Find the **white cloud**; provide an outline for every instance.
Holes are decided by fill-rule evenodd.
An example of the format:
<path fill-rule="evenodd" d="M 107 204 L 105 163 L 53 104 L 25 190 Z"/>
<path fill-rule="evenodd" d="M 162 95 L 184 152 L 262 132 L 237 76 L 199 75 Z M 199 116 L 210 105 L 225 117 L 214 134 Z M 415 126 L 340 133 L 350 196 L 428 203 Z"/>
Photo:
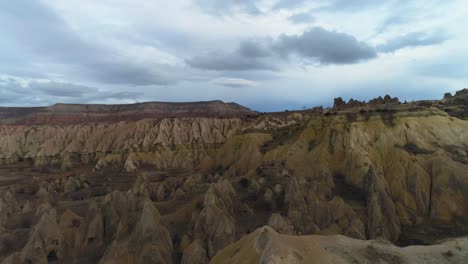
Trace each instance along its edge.
<path fill-rule="evenodd" d="M 235 88 L 248 87 L 253 87 L 258 85 L 259 84 L 255 81 L 239 78 L 220 78 L 212 81 L 214 82 L 212 83 L 219 85 Z"/>

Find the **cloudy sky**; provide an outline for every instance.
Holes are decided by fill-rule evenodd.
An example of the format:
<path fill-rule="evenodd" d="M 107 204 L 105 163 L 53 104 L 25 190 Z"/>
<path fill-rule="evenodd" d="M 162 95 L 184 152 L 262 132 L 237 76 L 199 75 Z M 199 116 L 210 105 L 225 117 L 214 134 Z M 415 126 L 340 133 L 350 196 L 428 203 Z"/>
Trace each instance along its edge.
<path fill-rule="evenodd" d="M 387 93 L 405 100 L 441 98 L 444 92 L 452 92 L 468 86 L 468 36 L 466 29 L 468 22 L 468 4 L 465 0 L 233 0 L 16 0 L 0 2 L 0 106 L 50 105 L 58 102 L 73 103 L 130 103 L 146 101 L 193 101 L 218 99 L 237 102 L 260 111 L 296 109 L 318 105 L 329 105 L 336 96 L 365 100 Z"/>

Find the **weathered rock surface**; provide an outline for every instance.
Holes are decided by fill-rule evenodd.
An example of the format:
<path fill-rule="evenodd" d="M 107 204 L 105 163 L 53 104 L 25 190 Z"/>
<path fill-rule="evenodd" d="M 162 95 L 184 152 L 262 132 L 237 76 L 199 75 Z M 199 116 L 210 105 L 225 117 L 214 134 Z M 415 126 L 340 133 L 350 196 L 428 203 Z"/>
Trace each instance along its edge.
<path fill-rule="evenodd" d="M 289 223 L 288 219 L 283 218 L 279 213 L 273 213 L 268 222 L 268 226 L 269 226 L 276 230 L 282 234 L 288 234 L 292 235 L 295 233 L 293 229 L 293 226 Z"/>
<path fill-rule="evenodd" d="M 182 264 L 205 264 L 209 262 L 206 251 L 204 248 L 203 243 L 201 240 L 196 240 L 190 244 L 183 252 L 183 257 L 181 261 Z"/>
<path fill-rule="evenodd" d="M 395 97 L 393 98 L 388 95 L 385 95 L 383 99 L 381 96 L 370 100 L 368 102 L 355 100 L 351 98 L 347 103 L 340 97 L 334 99 L 334 104 L 333 109 L 338 110 L 342 109 L 346 109 L 358 107 L 362 107 L 367 105 L 371 106 L 386 105 L 395 105 L 400 104 L 399 98 Z"/>
<path fill-rule="evenodd" d="M 297 236 L 283 235 L 268 227 L 262 227 L 235 243 L 225 248 L 214 257 L 210 263 L 216 264 L 243 263 L 249 264 L 264 263 L 294 263 L 321 264 L 373 263 L 399 264 L 428 263 L 465 263 L 468 258 L 468 238 L 453 239 L 442 244 L 430 246 L 412 246 L 401 248 L 392 245 L 387 242 L 375 240 L 364 241 L 340 236 Z"/>
<path fill-rule="evenodd" d="M 89 124 L 65 126 L 0 126 L 0 164 L 8 164 L 17 162 L 21 160 L 29 160 L 37 166 L 51 166 L 56 165 L 68 168 L 81 164 L 94 164 L 97 169 L 112 166 L 120 166 L 124 163 L 126 170 L 135 171 L 139 165 L 150 164 L 160 168 L 170 167 L 181 168 L 193 168 L 217 146 L 222 144 L 240 128 L 242 121 L 238 118 L 182 118 L 179 119 L 145 120 L 102 124 Z"/>
<path fill-rule="evenodd" d="M 463 119 L 468 119 L 468 89 L 466 88 L 456 92 L 454 96 L 449 93 L 445 93 L 444 98 L 440 101 L 440 104 L 447 113 L 452 116 Z"/>
<path fill-rule="evenodd" d="M 415 102 L 400 104 L 390 97 L 381 98 L 383 104 L 371 105 L 352 100 L 342 109 L 261 114 L 256 117 L 181 117 L 113 122 L 47 125 L 0 125 L 0 257 L 6 263 L 20 263 L 28 257 L 38 262 L 51 261 L 85 263 L 206 263 L 231 244 L 267 224 L 278 231 L 273 240 L 286 238 L 289 244 L 284 251 L 268 246 L 270 239 L 259 239 L 256 254 L 264 255 L 267 262 L 281 255 L 299 263 L 306 261 L 295 254 L 296 246 L 307 251 L 307 243 L 302 244 L 303 238 L 285 235 L 341 235 L 361 239 L 375 239 L 389 242 L 349 242 L 353 245 L 346 252 L 356 252 L 356 262 L 386 256 L 387 252 L 405 252 L 389 245 L 433 244 L 437 239 L 463 235 L 468 229 L 468 121 L 446 109 L 463 110 L 465 106 L 444 101 L 465 96 L 463 91 L 442 101 Z M 318 240 L 315 255 L 348 260 L 339 247 L 330 246 L 322 247 L 323 238 Z M 248 262 L 252 252 L 240 250 Z M 466 254 L 463 248 L 447 255 Z M 366 249 L 382 244 L 378 249 Z"/>
<path fill-rule="evenodd" d="M 212 184 L 205 195 L 203 203 L 203 209 L 195 223 L 194 230 L 194 238 L 205 242 L 205 247 L 209 257 L 213 257 L 219 250 L 232 243 L 236 240 L 234 208 L 236 193 L 231 184 L 227 179 L 222 179 L 216 183 Z"/>
<path fill-rule="evenodd" d="M 27 243 L 19 255 L 22 263 L 47 263 L 50 261 L 65 261 L 64 256 L 64 238 L 56 219 L 56 212 L 53 208 L 42 214 L 36 226 L 34 227 Z"/>

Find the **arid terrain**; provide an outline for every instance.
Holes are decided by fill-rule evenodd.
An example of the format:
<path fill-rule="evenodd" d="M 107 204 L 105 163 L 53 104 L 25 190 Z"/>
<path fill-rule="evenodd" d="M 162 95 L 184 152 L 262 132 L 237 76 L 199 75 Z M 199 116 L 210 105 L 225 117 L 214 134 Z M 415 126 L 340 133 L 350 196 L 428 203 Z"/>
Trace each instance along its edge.
<path fill-rule="evenodd" d="M 218 101 L 188 103 L 146 103 L 131 105 L 75 105 L 59 104 L 48 107 L 26 108 L 0 108 L 0 263 L 261 263 L 468 263 L 468 89 L 431 101 L 402 102 L 389 96 L 379 97 L 368 102 L 335 100 L 334 107 L 274 113 L 257 113 L 237 104 Z"/>

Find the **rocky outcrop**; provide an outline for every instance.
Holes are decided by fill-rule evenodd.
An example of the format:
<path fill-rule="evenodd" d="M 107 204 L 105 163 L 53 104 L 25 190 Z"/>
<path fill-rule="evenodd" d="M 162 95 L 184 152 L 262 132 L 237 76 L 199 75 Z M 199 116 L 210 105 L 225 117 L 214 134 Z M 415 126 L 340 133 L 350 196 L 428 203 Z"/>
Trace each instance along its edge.
<path fill-rule="evenodd" d="M 270 218 L 268 222 L 268 226 L 272 227 L 273 229 L 278 230 L 279 233 L 284 234 L 291 234 L 291 235 L 295 233 L 293 227 L 290 223 L 288 219 L 283 218 L 279 213 L 273 213 Z"/>
<path fill-rule="evenodd" d="M 193 168 L 214 149 L 222 144 L 242 126 L 242 121 L 238 118 L 183 118 L 179 119 L 146 120 L 125 122 L 109 124 L 93 124 L 75 125 L 63 127 L 57 126 L 41 126 L 37 127 L 25 126 L 0 126 L 0 164 L 9 164 L 24 160 L 28 160 L 38 166 L 51 166 L 55 165 L 70 168 L 80 164 L 96 164 L 97 169 L 109 166 L 124 166 L 130 171 L 134 171 L 139 165 L 150 164 L 162 168 L 170 167 L 181 168 Z"/>
<path fill-rule="evenodd" d="M 359 263 L 397 263 L 402 264 L 425 263 L 464 263 L 468 257 L 468 238 L 453 239 L 442 244 L 430 246 L 413 246 L 402 248 L 397 247 L 385 242 L 372 240 L 366 241 L 349 238 L 342 236 L 293 236 L 280 234 L 269 227 L 261 227 L 254 232 L 222 250 L 210 262 L 214 264 L 221 263 L 225 264 L 244 263 L 248 264 L 265 263 L 310 263 L 325 264 L 340 263 L 344 264 Z"/>
<path fill-rule="evenodd" d="M 16 212 L 20 210 L 20 206 L 17 200 L 13 195 L 11 191 L 7 189 L 2 192 L 0 189 L 0 231 L 2 230 L 5 225 L 6 225 L 9 218 Z"/>
<path fill-rule="evenodd" d="M 288 213 L 287 215 L 295 229 L 301 234 L 314 234 L 318 233 L 329 234 L 345 234 L 348 236 L 359 238 L 365 238 L 364 226 L 355 212 L 342 198 L 336 197 L 330 201 L 323 198 L 319 198 L 320 193 L 316 185 L 309 184 L 305 178 L 299 177 L 291 179 L 289 186 L 286 190 L 285 203 L 288 207 Z"/>
<path fill-rule="evenodd" d="M 453 95 L 450 93 L 446 93 L 445 92 L 444 97 L 441 102 L 447 105 L 465 105 L 465 107 L 468 103 L 468 89 L 466 88 L 463 89 L 458 91 Z"/>
<path fill-rule="evenodd" d="M 219 250 L 232 243 L 236 240 L 234 208 L 236 193 L 231 184 L 227 179 L 222 179 L 216 183 L 212 184 L 205 195 L 203 203 L 203 209 L 195 222 L 194 229 L 194 235 L 195 239 L 199 239 L 204 242 L 207 253 L 210 258 L 214 256 Z"/>
<path fill-rule="evenodd" d="M 355 100 L 351 98 L 347 103 L 340 97 L 334 99 L 334 104 L 333 109 L 338 110 L 342 109 L 346 109 L 365 106 L 368 105 L 372 106 L 383 105 L 397 105 L 401 103 L 397 97 L 393 97 L 393 98 L 388 95 L 385 95 L 383 99 L 381 96 L 370 100 L 368 102 Z"/>
<path fill-rule="evenodd" d="M 84 223 L 84 219 L 68 208 L 65 212 L 63 212 L 60 218 L 59 223 L 60 230 L 63 236 L 64 240 L 65 255 L 71 256 L 76 249 L 78 245 L 78 241 L 77 240 L 79 236 L 80 226 Z"/>
<path fill-rule="evenodd" d="M 461 119 L 465 119 L 465 121 L 468 117 L 468 89 L 466 88 L 456 92 L 454 96 L 450 93 L 445 94 L 443 99 L 440 101 L 438 106 L 445 111 L 450 115 Z"/>
<path fill-rule="evenodd" d="M 390 197 L 387 186 L 385 186 L 385 182 L 379 176 L 375 174 L 372 167 L 369 167 L 365 181 L 367 214 L 368 224 L 367 228 L 368 232 L 368 239 L 384 239 L 392 241 L 396 241 L 400 234 L 400 224 L 399 219 L 396 214 L 393 202 Z"/>
<path fill-rule="evenodd" d="M 22 263 L 48 263 L 52 261 L 65 261 L 64 256 L 64 238 L 56 221 L 56 213 L 55 209 L 51 209 L 47 212 L 45 212 L 41 215 L 37 224 L 32 231 L 32 232 L 27 243 L 19 255 Z"/>
<path fill-rule="evenodd" d="M 209 262 L 206 251 L 204 248 L 203 243 L 201 240 L 194 240 L 183 252 L 183 257 L 181 261 L 182 264 L 206 264 Z"/>
<path fill-rule="evenodd" d="M 170 235 L 166 228 L 161 225 L 159 213 L 151 201 L 147 199 L 143 199 L 139 204 L 139 211 L 135 225 L 129 224 L 130 230 L 126 230 L 120 229 L 116 236 L 114 241 L 110 245 L 99 263 L 172 263 L 172 251 L 173 247 Z"/>
<path fill-rule="evenodd" d="M 366 104 L 364 101 L 362 102 L 351 98 L 347 104 L 340 96 L 339 98 L 335 98 L 333 108 L 336 110 L 349 108 L 365 106 Z"/>
<path fill-rule="evenodd" d="M 339 109 L 343 108 L 347 106 L 346 102 L 340 97 L 334 99 L 334 103 L 333 108 L 335 109 Z"/>
<path fill-rule="evenodd" d="M 86 217 L 85 217 L 82 225 L 81 225 L 76 238 L 77 242 L 77 247 L 75 251 L 75 256 L 82 255 L 99 255 L 105 246 L 104 235 L 104 221 L 102 211 L 99 205 L 93 199 L 89 206 Z"/>
<path fill-rule="evenodd" d="M 393 98 L 388 95 L 385 95 L 384 98 L 380 97 L 380 96 L 376 98 L 369 100 L 368 104 L 370 105 L 374 105 L 391 104 L 399 104 L 400 102 L 398 98 L 396 97 Z"/>
<path fill-rule="evenodd" d="M 105 197 L 103 207 L 103 217 L 105 241 L 111 241 L 99 263 L 172 263 L 172 258 L 173 246 L 171 237 L 169 231 L 161 224 L 161 215 L 149 198 L 148 183 L 146 177 L 139 177 L 132 188 L 127 192 L 126 196 L 116 190 Z"/>

